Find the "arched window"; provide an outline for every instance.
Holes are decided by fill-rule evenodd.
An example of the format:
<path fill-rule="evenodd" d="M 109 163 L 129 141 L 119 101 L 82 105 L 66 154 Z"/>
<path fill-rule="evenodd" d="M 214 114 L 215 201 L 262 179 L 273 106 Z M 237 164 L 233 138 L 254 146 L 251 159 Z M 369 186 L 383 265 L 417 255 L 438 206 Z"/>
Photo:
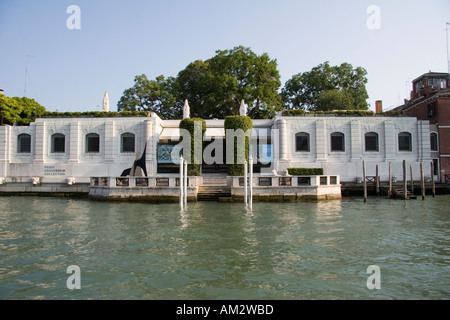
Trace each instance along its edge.
<path fill-rule="evenodd" d="M 22 134 L 18 135 L 18 141 L 17 152 L 20 153 L 31 153 L 31 135 L 27 134 Z"/>
<path fill-rule="evenodd" d="M 54 153 L 65 153 L 65 136 L 66 135 L 57 133 L 58 134 L 53 134 L 51 138 L 51 152 Z"/>
<path fill-rule="evenodd" d="M 304 132 L 300 132 L 295 135 L 296 147 L 296 152 L 309 152 L 310 150 L 310 136 L 308 133 Z"/>
<path fill-rule="evenodd" d="M 369 132 L 365 134 L 365 151 L 379 151 L 379 137 L 377 133 L 373 132 Z"/>
<path fill-rule="evenodd" d="M 343 133 L 337 132 L 335 132 L 330 135 L 331 137 L 331 151 L 336 152 L 344 152 L 345 150 L 345 136 Z"/>
<path fill-rule="evenodd" d="M 135 152 L 135 135 L 132 133 L 125 133 L 121 135 L 121 152 L 125 153 L 126 152 Z"/>
<path fill-rule="evenodd" d="M 91 133 L 86 135 L 86 153 L 99 153 L 100 151 L 100 138 L 99 134 L 93 133 Z"/>
<path fill-rule="evenodd" d="M 412 151 L 412 137 L 411 133 L 407 132 L 400 132 L 398 136 L 399 151 Z"/>
<path fill-rule="evenodd" d="M 433 132 L 430 135 L 430 145 L 431 151 L 438 151 L 438 137 L 437 133 Z"/>

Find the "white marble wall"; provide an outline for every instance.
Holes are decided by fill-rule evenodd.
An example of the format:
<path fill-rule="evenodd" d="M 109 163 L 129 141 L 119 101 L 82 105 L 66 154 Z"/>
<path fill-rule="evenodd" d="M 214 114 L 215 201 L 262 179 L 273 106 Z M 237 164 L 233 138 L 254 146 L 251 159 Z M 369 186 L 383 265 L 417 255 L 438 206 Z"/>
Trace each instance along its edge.
<path fill-rule="evenodd" d="M 0 177 L 42 177 L 42 181 L 51 183 L 67 181 L 69 177 L 74 177 L 76 182 L 89 183 L 90 176 L 119 176 L 123 170 L 131 167 L 138 153 L 142 152 L 147 142 L 147 170 L 149 176 L 155 176 L 157 171 L 156 150 L 160 135 L 164 127 L 177 126 L 179 121 L 163 121 L 154 112 L 150 117 L 84 118 L 46 118 L 38 119 L 29 126 L 0 126 Z M 423 160 L 425 167 L 425 174 L 430 176 L 430 126 L 428 121 L 419 121 L 414 118 L 388 117 L 316 117 L 312 116 L 296 117 L 283 117 L 278 115 L 271 121 L 255 120 L 256 124 L 279 130 L 277 134 L 272 136 L 273 149 L 279 152 L 275 154 L 274 168 L 280 172 L 290 167 L 323 168 L 326 175 L 340 175 L 343 182 L 354 181 L 362 176 L 362 160 L 366 161 L 368 175 L 375 175 L 375 166 L 378 165 L 382 179 L 387 181 L 389 161 L 393 164 L 394 176 L 402 179 L 402 161 L 406 159 L 408 166 L 413 165 L 415 179 L 419 179 L 419 165 Z M 297 152 L 295 148 L 295 135 L 298 131 L 310 134 L 310 151 Z M 345 152 L 331 152 L 330 133 L 341 132 L 345 135 Z M 127 132 L 135 134 L 135 153 L 121 153 L 121 135 Z M 100 135 L 100 153 L 86 153 L 86 136 L 89 132 Z M 51 136 L 57 132 L 65 135 L 65 153 L 51 153 Z M 412 134 L 412 151 L 398 151 L 398 133 L 407 131 Z M 31 134 L 31 153 L 19 153 L 17 149 L 17 140 L 20 133 Z M 366 132 L 376 132 L 379 137 L 379 151 L 366 151 L 364 136 Z"/>
<path fill-rule="evenodd" d="M 276 123 L 284 125 L 278 127 L 281 131 L 280 147 L 288 156 L 288 160 L 281 150 L 278 158 L 280 171 L 291 167 L 324 168 L 325 174 L 336 174 L 341 176 L 342 181 L 348 182 L 362 176 L 362 161 L 365 160 L 370 175 L 375 175 L 375 168 L 377 164 L 382 178 L 388 180 L 388 170 L 389 162 L 393 163 L 394 175 L 402 177 L 402 161 L 406 159 L 408 167 L 413 164 L 415 180 L 420 178 L 419 166 L 422 160 L 427 169 L 430 165 L 431 158 L 430 149 L 430 126 L 428 121 L 420 121 L 415 118 L 395 117 L 318 117 L 311 116 L 297 117 L 285 117 L 277 116 Z M 300 132 L 307 132 L 310 136 L 310 151 L 296 151 L 296 142 L 295 135 Z M 345 147 L 345 152 L 331 151 L 331 135 L 334 132 L 344 133 Z M 409 132 L 412 136 L 412 151 L 399 151 L 398 142 L 398 136 L 399 132 Z M 378 134 L 379 151 L 365 151 L 365 133 L 374 132 Z"/>

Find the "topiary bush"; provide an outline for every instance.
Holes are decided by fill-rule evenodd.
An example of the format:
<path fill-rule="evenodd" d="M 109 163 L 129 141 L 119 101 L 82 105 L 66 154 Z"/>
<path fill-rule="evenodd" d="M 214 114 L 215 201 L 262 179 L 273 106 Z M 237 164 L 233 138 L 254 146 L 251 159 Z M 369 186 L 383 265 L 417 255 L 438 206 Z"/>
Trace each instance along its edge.
<path fill-rule="evenodd" d="M 250 138 L 247 134 L 245 137 L 245 144 L 238 144 L 238 140 L 235 136 L 234 141 L 234 156 L 233 163 L 228 163 L 228 176 L 240 176 L 244 175 L 244 164 L 238 164 L 238 154 L 245 152 L 245 158 L 248 163 L 249 159 L 249 152 Z M 236 130 L 241 129 L 245 132 L 253 128 L 253 123 L 250 117 L 246 116 L 234 115 L 236 116 L 227 116 L 225 119 L 224 126 L 226 135 L 226 139 L 231 138 L 227 136 L 227 129 L 231 129 Z"/>
<path fill-rule="evenodd" d="M 187 130 L 190 134 L 191 138 L 191 162 L 188 166 L 188 175 L 193 176 L 200 176 L 200 164 L 198 164 L 202 162 L 202 159 L 197 157 L 196 156 L 194 148 L 195 134 L 194 136 L 195 124 L 197 122 L 201 122 L 202 128 L 201 139 L 198 143 L 202 146 L 202 151 L 200 156 L 202 156 L 203 150 L 203 142 L 202 144 L 204 134 L 206 130 L 206 123 L 203 119 L 199 118 L 186 118 L 180 121 L 179 128 Z M 183 138 L 181 135 L 180 142 L 182 142 Z M 185 158 L 184 154 L 183 155 Z"/>
<path fill-rule="evenodd" d="M 288 168 L 288 172 L 290 175 L 299 176 L 319 175 L 323 175 L 324 173 L 324 172 L 323 168 Z"/>

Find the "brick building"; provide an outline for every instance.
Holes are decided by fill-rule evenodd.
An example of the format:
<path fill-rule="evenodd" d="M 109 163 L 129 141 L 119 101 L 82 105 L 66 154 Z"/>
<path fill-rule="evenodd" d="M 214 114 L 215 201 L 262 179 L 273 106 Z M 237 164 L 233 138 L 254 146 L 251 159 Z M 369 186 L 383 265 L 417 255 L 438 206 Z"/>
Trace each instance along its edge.
<path fill-rule="evenodd" d="M 410 100 L 405 100 L 405 104 L 395 109 L 399 110 L 403 110 L 407 116 L 415 117 L 420 120 L 429 120 L 430 124 L 430 136 L 431 156 L 435 165 L 435 176 L 439 175 L 441 180 L 445 180 L 445 175 L 447 175 L 447 180 L 450 176 L 450 73 L 445 73 L 429 72 L 424 74 L 412 81 L 412 88 Z"/>

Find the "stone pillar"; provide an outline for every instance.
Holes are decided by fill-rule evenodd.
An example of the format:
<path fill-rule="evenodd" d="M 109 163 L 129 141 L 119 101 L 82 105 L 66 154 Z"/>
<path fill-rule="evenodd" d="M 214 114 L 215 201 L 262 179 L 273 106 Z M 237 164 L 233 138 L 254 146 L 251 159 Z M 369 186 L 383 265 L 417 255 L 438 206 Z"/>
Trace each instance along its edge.
<path fill-rule="evenodd" d="M 0 177 L 7 177 L 8 172 L 7 168 L 9 163 L 9 153 L 11 141 L 11 136 L 10 131 L 11 133 L 11 127 L 9 126 L 0 126 L 0 167 L 1 165 Z"/>
<path fill-rule="evenodd" d="M 105 148 L 104 152 L 105 162 L 108 163 L 113 163 L 114 161 L 115 149 L 115 125 L 114 120 L 110 119 L 107 119 L 105 123 L 105 144 L 104 142 Z"/>
<path fill-rule="evenodd" d="M 34 163 L 44 163 L 44 161 L 47 145 L 47 141 L 45 131 L 45 122 L 43 121 L 36 121 L 35 128 L 35 146 Z"/>
<path fill-rule="evenodd" d="M 395 133 L 395 128 L 393 122 L 390 120 L 386 120 L 384 123 L 384 133 L 385 155 L 385 161 L 395 161 L 396 149 L 398 138 L 396 134 Z"/>
<path fill-rule="evenodd" d="M 326 134 L 325 124 L 325 120 L 317 120 L 315 123 L 315 133 L 316 137 L 315 141 L 316 145 L 316 161 L 319 162 L 323 162 L 327 161 L 327 144 L 328 138 Z"/>
<path fill-rule="evenodd" d="M 431 160 L 430 132 L 429 121 L 425 120 L 418 120 L 417 123 L 418 148 L 417 153 L 417 154 L 419 161 L 426 161 Z"/>
<path fill-rule="evenodd" d="M 80 143 L 79 122 L 77 121 L 70 123 L 69 140 L 69 162 L 73 162 L 78 163 L 79 161 L 79 141 Z"/>
<path fill-rule="evenodd" d="M 280 119 L 278 122 L 280 133 L 280 160 L 283 161 L 287 161 L 288 159 L 288 146 L 287 127 L 287 123 L 286 119 Z"/>
<path fill-rule="evenodd" d="M 350 140 L 351 144 L 350 148 L 351 156 L 351 162 L 358 162 L 361 160 L 362 156 L 362 146 L 360 124 L 359 120 L 352 120 L 350 123 Z"/>
<path fill-rule="evenodd" d="M 146 162 L 147 172 L 148 176 L 152 176 L 156 169 L 157 168 L 153 168 L 154 159 L 153 154 L 154 156 L 154 148 L 152 136 L 153 134 L 153 125 L 151 120 L 146 120 L 144 121 L 145 131 L 145 143 L 147 144 L 146 155 Z"/>

